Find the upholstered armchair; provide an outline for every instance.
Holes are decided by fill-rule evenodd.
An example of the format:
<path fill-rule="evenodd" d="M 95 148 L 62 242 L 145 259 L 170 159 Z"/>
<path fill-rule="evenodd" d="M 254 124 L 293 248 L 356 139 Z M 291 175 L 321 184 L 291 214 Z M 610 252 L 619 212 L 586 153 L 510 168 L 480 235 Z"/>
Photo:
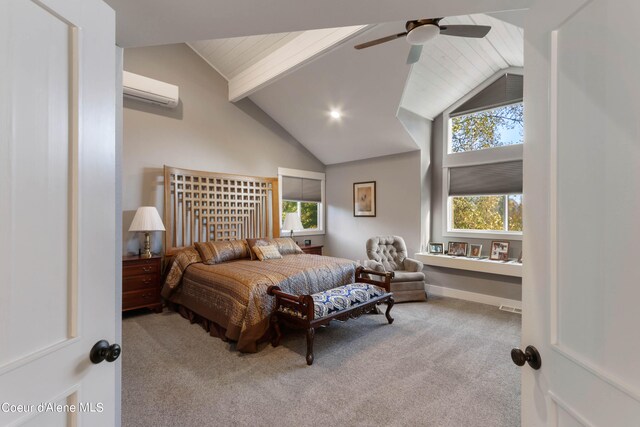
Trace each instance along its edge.
<path fill-rule="evenodd" d="M 396 236 L 376 236 L 369 239 L 366 244 L 367 255 L 369 260 L 365 262 L 365 267 L 381 272 L 388 271 L 393 271 L 395 275 L 391 282 L 391 288 L 396 302 L 415 301 L 426 301 L 425 282 L 425 276 L 423 272 L 423 263 L 407 257 L 407 250 L 406 245 L 402 237 Z"/>

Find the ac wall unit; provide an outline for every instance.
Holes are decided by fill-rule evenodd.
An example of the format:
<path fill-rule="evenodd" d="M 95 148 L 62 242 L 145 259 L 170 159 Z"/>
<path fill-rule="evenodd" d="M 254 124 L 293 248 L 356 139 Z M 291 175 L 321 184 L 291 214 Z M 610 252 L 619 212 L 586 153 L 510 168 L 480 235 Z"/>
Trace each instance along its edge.
<path fill-rule="evenodd" d="M 178 86 L 156 80 L 129 72 L 123 70 L 123 95 L 127 98 L 170 108 L 174 108 L 178 105 L 179 97 L 179 90 Z"/>

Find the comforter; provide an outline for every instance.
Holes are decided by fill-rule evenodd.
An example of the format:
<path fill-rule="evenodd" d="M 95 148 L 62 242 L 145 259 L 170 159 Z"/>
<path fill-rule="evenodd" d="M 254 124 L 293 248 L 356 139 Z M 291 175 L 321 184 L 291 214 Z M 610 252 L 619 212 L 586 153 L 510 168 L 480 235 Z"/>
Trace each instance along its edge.
<path fill-rule="evenodd" d="M 275 259 L 262 261 L 245 259 L 210 265 L 202 263 L 197 252 L 190 247 L 177 254 L 163 287 L 162 294 L 164 298 L 181 305 L 201 316 L 214 322 L 224 329 L 226 338 L 237 342 L 236 347 L 240 352 L 256 352 L 257 342 L 268 330 L 270 317 L 274 307 L 274 297 L 267 295 L 267 288 L 272 285 L 278 286 L 285 292 L 298 295 L 315 293 L 354 282 L 356 262 L 346 259 L 324 256 L 301 254 L 284 255 L 281 259 Z"/>

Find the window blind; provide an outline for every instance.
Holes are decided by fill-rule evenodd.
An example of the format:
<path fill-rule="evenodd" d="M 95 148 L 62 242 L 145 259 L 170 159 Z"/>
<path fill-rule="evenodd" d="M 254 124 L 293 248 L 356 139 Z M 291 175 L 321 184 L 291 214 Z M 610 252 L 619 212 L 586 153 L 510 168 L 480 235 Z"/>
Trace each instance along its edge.
<path fill-rule="evenodd" d="M 454 117 L 515 103 L 523 100 L 523 76 L 514 74 L 506 74 L 499 78 L 473 97 L 449 114 L 450 117 Z"/>
<path fill-rule="evenodd" d="M 482 195 L 511 194 L 518 194 L 523 192 L 523 162 L 520 160 L 498 163 L 449 168 L 449 196 Z"/>
<path fill-rule="evenodd" d="M 282 176 L 282 200 L 308 202 L 321 202 L 321 180 L 310 179 L 306 178 L 301 178 Z"/>

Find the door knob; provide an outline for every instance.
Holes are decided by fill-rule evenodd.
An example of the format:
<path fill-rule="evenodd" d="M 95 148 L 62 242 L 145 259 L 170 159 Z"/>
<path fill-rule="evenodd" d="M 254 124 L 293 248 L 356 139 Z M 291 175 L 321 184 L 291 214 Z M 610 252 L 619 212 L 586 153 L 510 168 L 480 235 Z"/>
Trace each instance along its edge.
<path fill-rule="evenodd" d="M 118 359 L 121 353 L 121 347 L 117 344 L 109 345 L 109 342 L 105 340 L 100 340 L 93 346 L 90 352 L 90 359 L 92 363 L 96 364 L 100 363 L 104 360 L 107 360 L 108 362 L 112 362 Z"/>
<path fill-rule="evenodd" d="M 515 348 L 511 350 L 511 357 L 514 363 L 519 366 L 523 366 L 526 362 L 535 370 L 540 369 L 541 365 L 541 357 L 537 349 L 533 346 L 527 346 L 524 352 L 520 348 Z"/>

